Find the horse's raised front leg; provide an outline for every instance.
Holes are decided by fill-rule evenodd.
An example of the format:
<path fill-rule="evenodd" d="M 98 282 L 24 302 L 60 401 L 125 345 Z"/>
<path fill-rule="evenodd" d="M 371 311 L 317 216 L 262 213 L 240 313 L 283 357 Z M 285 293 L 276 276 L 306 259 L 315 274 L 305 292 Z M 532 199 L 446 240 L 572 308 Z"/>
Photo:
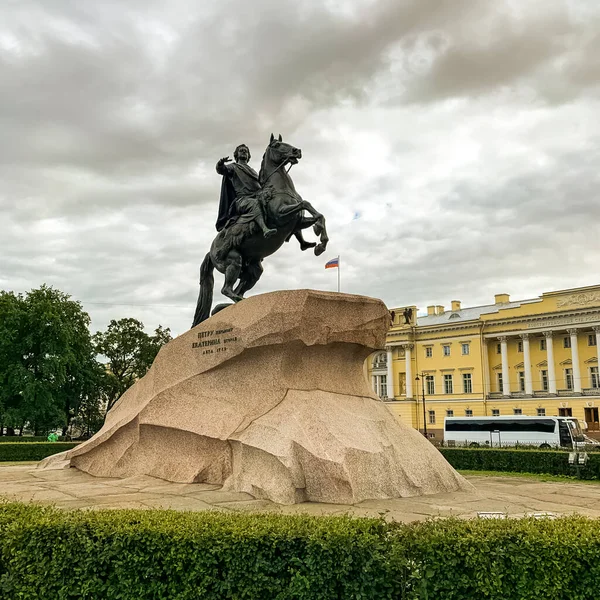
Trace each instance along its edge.
<path fill-rule="evenodd" d="M 301 251 L 304 251 L 317 246 L 317 242 L 308 242 L 304 239 L 301 231 L 295 231 L 294 235 L 299 243 Z"/>
<path fill-rule="evenodd" d="M 304 210 L 303 201 L 300 201 L 296 204 L 286 205 L 279 208 L 277 212 L 277 217 L 280 219 L 286 219 L 291 216 L 293 216 L 299 213 Z"/>
<path fill-rule="evenodd" d="M 302 230 L 311 227 L 316 223 L 317 219 L 316 217 L 303 217 L 298 223 L 293 233 L 300 245 L 300 249 L 303 251 L 316 247 L 317 244 L 314 242 L 309 242 L 305 241 L 302 234 Z"/>
<path fill-rule="evenodd" d="M 302 200 L 303 208 L 317 219 L 313 227 L 314 234 L 320 237 L 320 241 L 315 248 L 314 252 L 316 256 L 321 255 L 326 249 L 329 240 L 326 228 L 326 224 L 324 216 L 320 213 L 306 200 Z"/>

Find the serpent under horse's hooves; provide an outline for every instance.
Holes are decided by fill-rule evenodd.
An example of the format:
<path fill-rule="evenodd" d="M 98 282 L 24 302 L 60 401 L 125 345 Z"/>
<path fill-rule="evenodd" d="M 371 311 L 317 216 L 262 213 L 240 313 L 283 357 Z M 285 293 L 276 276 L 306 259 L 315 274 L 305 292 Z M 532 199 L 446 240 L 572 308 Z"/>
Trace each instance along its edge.
<path fill-rule="evenodd" d="M 325 251 L 328 241 L 325 218 L 297 193 L 286 166 L 296 164 L 302 157 L 301 150 L 282 141 L 281 135 L 277 138 L 272 135 L 262 160 L 259 177 L 262 189 L 259 193 L 265 208 L 266 224 L 278 232 L 267 239 L 254 222 L 235 222 L 220 231 L 213 241 L 210 250 L 206 255 L 200 269 L 200 290 L 192 327 L 209 318 L 213 297 L 214 277 L 212 272 L 215 268 L 226 276 L 221 293 L 235 302 L 242 300 L 245 293 L 257 283 L 262 274 L 262 260 L 277 251 L 283 243 L 302 230 L 312 227 L 314 232 L 319 238 L 319 242 L 313 249 L 317 256 Z M 311 216 L 304 216 L 305 210 Z"/>

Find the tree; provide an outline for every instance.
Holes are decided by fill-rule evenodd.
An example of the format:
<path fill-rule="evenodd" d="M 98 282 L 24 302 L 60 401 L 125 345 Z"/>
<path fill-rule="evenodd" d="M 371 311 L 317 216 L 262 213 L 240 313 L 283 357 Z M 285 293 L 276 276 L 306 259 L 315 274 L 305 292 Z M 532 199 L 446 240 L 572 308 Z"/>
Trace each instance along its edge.
<path fill-rule="evenodd" d="M 77 412 L 71 421 L 68 434 L 75 437 L 83 437 L 87 439 L 97 432 L 103 426 L 105 411 L 107 390 L 112 388 L 113 384 L 109 374 L 106 370 L 105 366 L 97 361 L 93 390 L 89 393 L 82 396 L 77 408 Z"/>
<path fill-rule="evenodd" d="M 107 404 L 106 411 L 110 410 L 118 399 L 133 383 L 146 374 L 161 347 L 172 339 L 169 328 L 164 328 L 159 325 L 152 336 L 145 333 L 143 323 L 133 318 L 124 318 L 117 321 L 111 320 L 105 332 L 98 332 L 93 336 L 96 352 L 108 359 L 107 372 L 112 383 L 105 384 L 105 392 L 107 396 Z"/>
<path fill-rule="evenodd" d="M 70 421 L 78 411 L 79 404 L 84 397 L 95 394 L 98 370 L 89 328 L 90 319 L 79 302 L 71 300 L 69 295 L 44 285 L 22 296 L 9 292 L 0 292 L 0 402 L 6 424 L 18 427 L 21 434 L 26 423 L 30 424 L 37 434 L 61 426 L 65 432 Z"/>
<path fill-rule="evenodd" d="M 18 427 L 22 420 L 20 413 L 22 401 L 21 382 L 24 376 L 22 369 L 23 348 L 21 343 L 24 335 L 25 306 L 23 297 L 10 292 L 0 291 L 0 435 L 5 425 L 9 433 L 14 434 L 14 429 Z"/>

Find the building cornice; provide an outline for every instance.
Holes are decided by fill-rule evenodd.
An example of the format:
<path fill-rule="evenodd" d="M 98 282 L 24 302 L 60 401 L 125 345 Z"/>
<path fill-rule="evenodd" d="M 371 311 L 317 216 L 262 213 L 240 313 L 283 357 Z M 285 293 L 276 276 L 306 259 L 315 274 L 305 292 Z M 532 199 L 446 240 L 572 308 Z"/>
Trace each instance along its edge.
<path fill-rule="evenodd" d="M 517 316 L 510 318 L 485 321 L 485 328 L 494 327 L 505 327 L 510 325 L 523 324 L 527 324 L 527 329 L 537 329 L 541 330 L 556 327 L 561 327 L 563 329 L 572 324 L 583 324 L 587 326 L 591 326 L 600 322 L 600 307 L 596 307 L 586 310 L 551 312 L 542 313 L 534 315 L 529 315 Z"/>
<path fill-rule="evenodd" d="M 600 326 L 600 307 L 592 307 L 588 309 L 573 309 L 554 312 L 548 312 L 518 316 L 497 318 L 488 320 L 480 318 L 458 323 L 446 323 L 427 326 L 415 326 L 410 329 L 406 328 L 401 330 L 390 330 L 387 335 L 390 342 L 399 341 L 426 341 L 418 338 L 431 334 L 463 331 L 477 329 L 483 324 L 484 329 L 503 327 L 503 332 L 506 327 L 518 326 L 518 331 L 512 332 L 506 331 L 508 335 L 522 334 L 523 324 L 532 334 L 544 329 L 563 328 L 570 325 Z M 454 333 L 451 337 L 460 337 L 461 333 Z M 439 339 L 439 336 L 430 339 Z M 485 337 L 491 337 L 490 333 Z"/>

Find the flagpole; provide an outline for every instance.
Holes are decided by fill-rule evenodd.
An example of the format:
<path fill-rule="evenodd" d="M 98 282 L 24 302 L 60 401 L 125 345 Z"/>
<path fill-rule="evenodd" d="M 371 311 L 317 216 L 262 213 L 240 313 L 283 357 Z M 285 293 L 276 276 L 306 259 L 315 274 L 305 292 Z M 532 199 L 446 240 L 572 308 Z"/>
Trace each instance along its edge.
<path fill-rule="evenodd" d="M 338 255 L 338 293 L 340 293 L 340 274 L 341 266 L 340 255 Z"/>

